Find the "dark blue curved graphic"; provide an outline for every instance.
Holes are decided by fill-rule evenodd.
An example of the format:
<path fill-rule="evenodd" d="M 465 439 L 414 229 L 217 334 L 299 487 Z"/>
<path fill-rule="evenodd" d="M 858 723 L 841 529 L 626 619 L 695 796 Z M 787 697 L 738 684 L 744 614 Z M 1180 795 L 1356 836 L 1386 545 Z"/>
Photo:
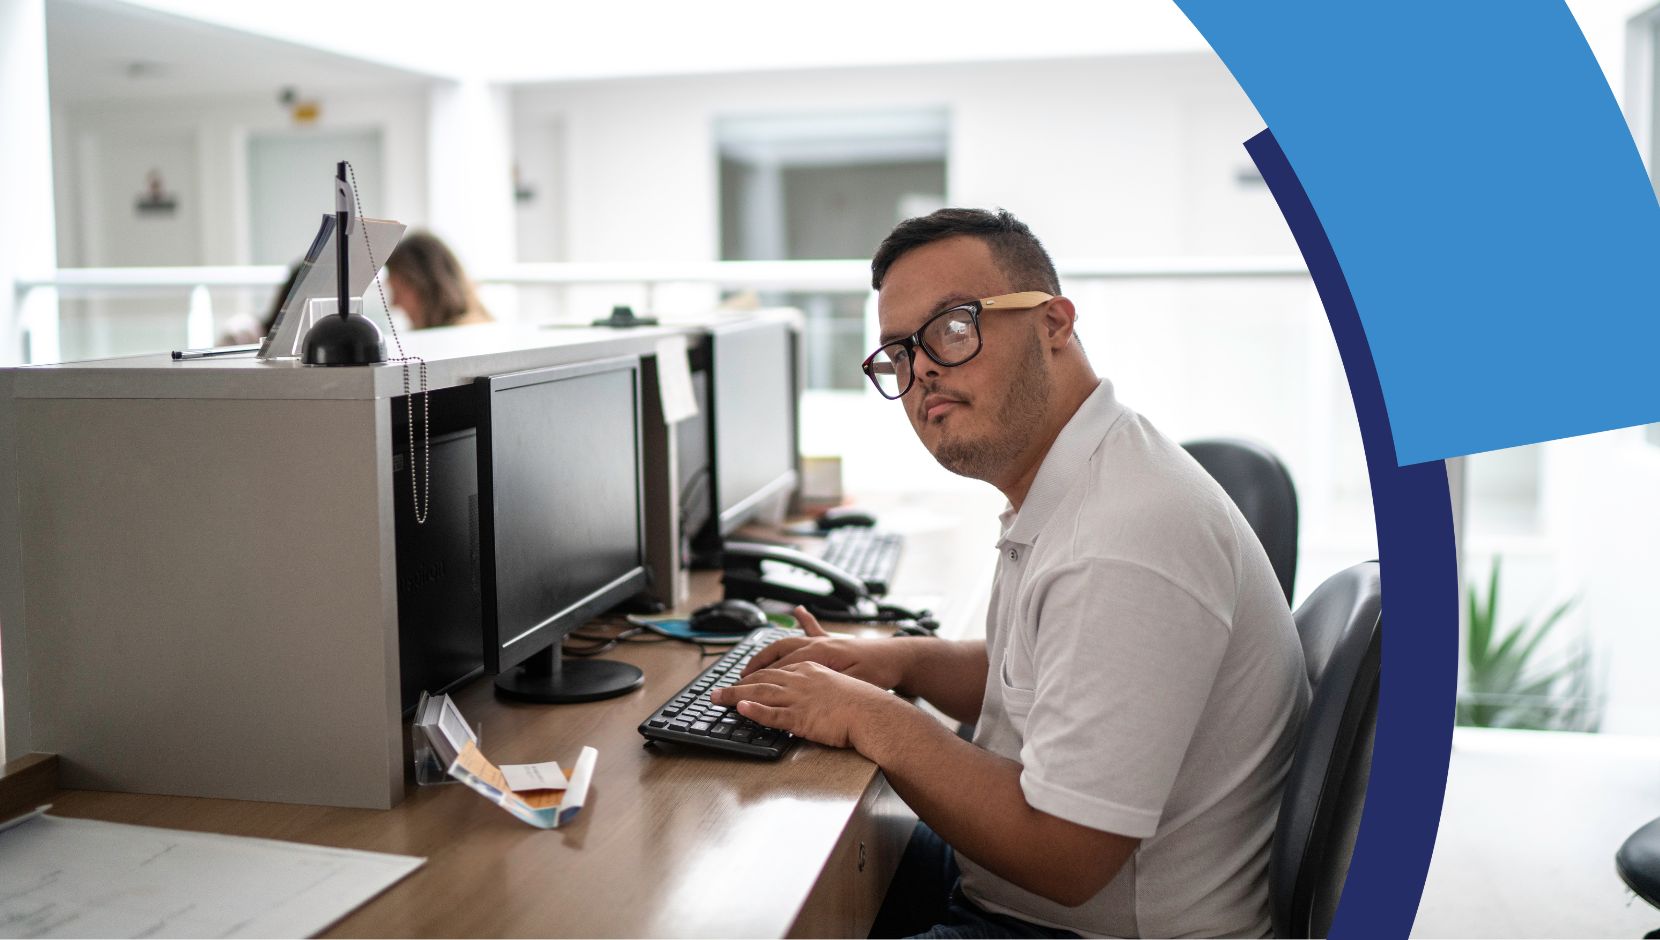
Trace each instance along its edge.
<path fill-rule="evenodd" d="M 1573 16 L 1560 0 L 1494 3 L 1399 0 L 1387 4 L 1312 0 L 1176 0 L 1236 78 L 1279 143 L 1319 215 L 1358 306 L 1393 426 L 1397 462 L 1410 463 L 1660 421 L 1660 390 L 1653 376 L 1660 335 L 1660 208 L 1620 109 Z"/>
<path fill-rule="evenodd" d="M 1273 135 L 1265 130 L 1245 144 L 1295 236 L 1327 314 L 1346 372 L 1361 431 L 1372 491 L 1385 596 L 1383 652 L 1377 728 L 1370 783 L 1357 843 L 1331 937 L 1408 937 L 1422 892 L 1442 806 L 1453 723 L 1457 654 L 1457 588 L 1451 512 L 1444 463 L 1434 462 L 1397 466 L 1394 437 L 1367 339 L 1345 277 L 1318 216 Z"/>

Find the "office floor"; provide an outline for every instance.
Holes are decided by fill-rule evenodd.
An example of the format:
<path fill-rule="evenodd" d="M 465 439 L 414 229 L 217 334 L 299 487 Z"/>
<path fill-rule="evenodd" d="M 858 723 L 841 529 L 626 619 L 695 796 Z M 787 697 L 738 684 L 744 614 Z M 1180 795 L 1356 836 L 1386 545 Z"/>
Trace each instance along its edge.
<path fill-rule="evenodd" d="M 1455 731 L 1440 833 L 1412 936 L 1423 938 L 1524 938 L 1639 937 L 1660 926 L 1660 913 L 1627 890 L 1614 869 L 1613 854 L 1630 833 L 1660 814 L 1660 738 L 1461 728 Z"/>

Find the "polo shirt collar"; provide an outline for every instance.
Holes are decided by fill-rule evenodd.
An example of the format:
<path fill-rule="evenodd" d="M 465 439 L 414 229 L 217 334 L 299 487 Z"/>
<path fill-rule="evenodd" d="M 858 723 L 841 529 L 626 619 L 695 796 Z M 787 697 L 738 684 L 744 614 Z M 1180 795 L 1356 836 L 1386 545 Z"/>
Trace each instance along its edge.
<path fill-rule="evenodd" d="M 1065 425 L 1045 456 L 1022 505 L 1017 512 L 1012 506 L 1002 514 L 1003 541 L 1031 545 L 1084 470 L 1090 457 L 1125 409 L 1116 400 L 1110 380 L 1102 378 L 1098 386 L 1085 400 Z"/>

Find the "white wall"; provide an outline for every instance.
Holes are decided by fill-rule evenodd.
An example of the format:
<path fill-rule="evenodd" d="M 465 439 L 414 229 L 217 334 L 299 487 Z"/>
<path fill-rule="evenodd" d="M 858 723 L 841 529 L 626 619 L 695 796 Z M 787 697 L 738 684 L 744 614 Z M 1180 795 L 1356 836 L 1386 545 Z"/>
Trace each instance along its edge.
<path fill-rule="evenodd" d="M 719 258 L 717 122 L 720 117 L 944 109 L 949 117 L 948 196 L 956 205 L 1005 206 L 1029 223 L 1056 258 L 1201 254 L 1295 254 L 1294 242 L 1265 187 L 1239 185 L 1237 176 L 1252 169 L 1242 143 L 1264 126 L 1233 78 L 1212 54 L 1184 54 L 1094 59 L 822 70 L 524 85 L 514 90 L 515 138 L 526 141 L 551 121 L 561 127 L 566 204 L 562 261 L 709 260 Z M 639 288 L 572 289 L 557 314 L 544 305 L 528 314 L 588 319 L 617 302 L 645 303 Z M 707 308 L 716 297 L 708 288 L 658 289 L 654 306 L 669 313 Z"/>
<path fill-rule="evenodd" d="M 319 231 L 320 216 L 333 213 L 332 199 L 326 203 L 319 195 L 327 189 L 339 161 L 347 161 L 348 181 L 356 180 L 355 200 L 365 206 L 383 206 L 386 201 L 382 193 L 385 174 L 382 165 L 384 149 L 378 129 L 344 131 L 309 129 L 301 135 L 287 130 L 273 134 L 254 132 L 244 138 L 247 156 L 245 184 L 249 193 L 251 230 L 249 252 L 251 264 L 286 265 L 294 262 Z"/>
<path fill-rule="evenodd" d="M 515 122 L 513 143 L 514 163 L 518 170 L 518 181 L 525 189 L 526 199 L 514 202 L 517 228 L 517 260 L 532 262 L 555 262 L 565 260 L 567 254 L 565 244 L 566 175 L 563 163 L 565 149 L 562 123 L 555 118 L 541 121 L 529 120 Z"/>
<path fill-rule="evenodd" d="M 207 188 L 202 184 L 198 136 L 188 129 L 146 131 L 143 135 L 119 136 L 87 132 L 79 135 L 76 151 L 81 215 L 74 227 L 79 231 L 82 262 L 89 266 L 124 265 L 141 266 L 197 264 L 204 253 L 203 235 L 217 227 L 215 206 L 202 198 Z M 136 203 L 147 197 L 152 174 L 173 208 L 165 211 L 141 211 Z"/>
<path fill-rule="evenodd" d="M 1239 191 L 1233 181 L 1239 169 L 1251 165 L 1241 143 L 1264 126 L 1243 93 L 1214 55 L 1168 55 L 1086 60 L 867 68 L 525 85 L 514 90 L 516 137 L 542 122 L 558 121 L 563 129 L 568 211 L 564 214 L 564 261 L 711 260 L 719 257 L 718 164 L 714 134 L 717 117 L 946 109 L 950 120 L 948 196 L 957 204 L 1007 207 L 1030 224 L 1057 258 L 1197 253 L 1288 254 L 1295 245 L 1265 189 Z M 571 316 L 580 320 L 617 302 L 645 302 L 639 290 L 600 288 L 569 291 Z M 715 296 L 703 288 L 658 290 L 655 305 L 665 310 L 706 308 Z"/>
<path fill-rule="evenodd" d="M 125 171 L 124 155 L 161 141 L 190 140 L 196 149 L 196 191 L 182 193 L 196 208 L 196 258 L 179 257 L 173 264 L 246 264 L 249 257 L 250 208 L 246 182 L 247 140 L 250 133 L 307 132 L 308 127 L 295 127 L 286 110 L 272 99 L 195 100 L 191 101 L 125 102 L 74 102 L 61 105 L 54 111 L 54 167 L 59 183 L 58 255 L 65 268 L 95 263 L 128 264 L 119 243 L 102 250 L 84 222 L 130 212 L 130 205 L 114 204 L 84 183 L 103 175 L 106 168 Z M 323 97 L 321 117 L 312 127 L 319 131 L 378 129 L 384 144 L 384 205 L 363 207 L 369 215 L 424 221 L 428 210 L 427 95 L 424 85 L 404 91 L 358 96 L 338 94 Z M 332 194 L 325 175 L 319 180 L 318 213 L 332 209 Z"/>
<path fill-rule="evenodd" d="M 1234 174 L 1251 163 L 1240 144 L 1264 126 L 1229 73 L 1212 55 L 1180 55 L 1079 61 L 996 63 L 611 81 L 521 87 L 514 92 L 517 126 L 557 119 L 565 127 L 570 206 L 566 222 L 569 260 L 711 260 L 718 256 L 714 119 L 725 115 L 946 108 L 951 118 L 949 196 L 960 205 L 1005 205 L 1033 226 L 1055 256 L 1155 256 L 1188 253 L 1286 254 L 1295 250 L 1289 233 L 1265 191 L 1236 190 Z"/>
<path fill-rule="evenodd" d="M 466 271 L 488 270 L 516 258 L 519 222 L 511 181 L 514 158 L 510 90 L 478 81 L 436 82 L 431 89 L 428 126 L 428 227 L 452 248 Z M 480 300 L 496 319 L 511 321 L 517 317 L 518 297 L 513 290 L 486 285 L 479 290 Z"/>
<path fill-rule="evenodd" d="M 14 308 L 14 279 L 46 274 L 56 265 L 51 198 L 51 136 L 47 94 L 46 39 L 43 0 L 0 0 L 0 204 L 6 223 L 0 231 L 0 366 L 19 363 L 21 355 L 17 322 L 22 313 Z"/>

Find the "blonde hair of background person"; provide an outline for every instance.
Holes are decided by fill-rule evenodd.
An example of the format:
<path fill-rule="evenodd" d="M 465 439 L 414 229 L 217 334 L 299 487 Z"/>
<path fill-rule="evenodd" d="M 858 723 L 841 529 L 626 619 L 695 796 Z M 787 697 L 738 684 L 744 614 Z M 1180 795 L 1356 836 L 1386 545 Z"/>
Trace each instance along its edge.
<path fill-rule="evenodd" d="M 392 292 L 391 303 L 403 310 L 409 319 L 412 329 L 421 329 L 492 322 L 493 318 L 480 302 L 473 285 L 454 254 L 440 239 L 428 232 L 416 231 L 406 235 L 386 261 L 387 282 Z"/>

